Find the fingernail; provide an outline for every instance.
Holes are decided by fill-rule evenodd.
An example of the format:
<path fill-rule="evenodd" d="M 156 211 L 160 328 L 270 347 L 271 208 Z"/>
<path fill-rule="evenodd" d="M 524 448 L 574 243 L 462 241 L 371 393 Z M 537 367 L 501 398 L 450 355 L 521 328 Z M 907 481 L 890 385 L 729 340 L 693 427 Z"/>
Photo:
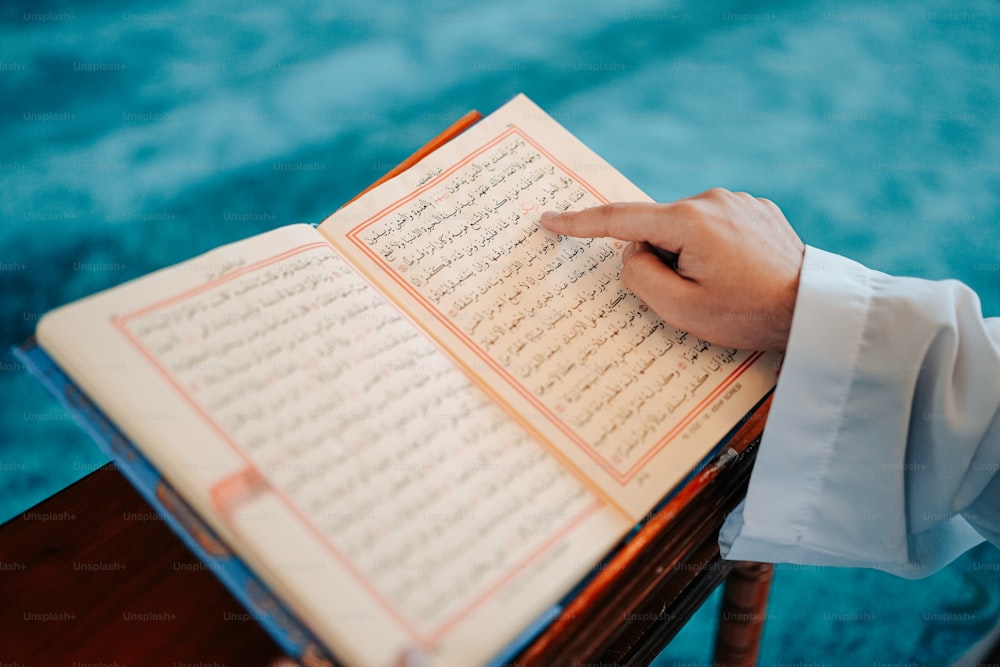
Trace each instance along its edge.
<path fill-rule="evenodd" d="M 548 220 L 559 215 L 559 212 L 553 211 L 546 211 L 541 214 L 541 220 Z"/>

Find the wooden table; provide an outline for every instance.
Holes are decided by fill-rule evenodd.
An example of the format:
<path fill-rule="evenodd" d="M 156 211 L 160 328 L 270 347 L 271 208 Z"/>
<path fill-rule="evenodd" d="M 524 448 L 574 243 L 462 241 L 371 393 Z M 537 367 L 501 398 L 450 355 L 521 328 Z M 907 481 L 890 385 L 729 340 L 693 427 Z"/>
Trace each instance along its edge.
<path fill-rule="evenodd" d="M 111 464 L 99 470 L 0 527 L 0 664 L 82 667 L 89 664 L 104 665 L 267 665 L 282 655 L 276 644 L 165 524 Z"/>

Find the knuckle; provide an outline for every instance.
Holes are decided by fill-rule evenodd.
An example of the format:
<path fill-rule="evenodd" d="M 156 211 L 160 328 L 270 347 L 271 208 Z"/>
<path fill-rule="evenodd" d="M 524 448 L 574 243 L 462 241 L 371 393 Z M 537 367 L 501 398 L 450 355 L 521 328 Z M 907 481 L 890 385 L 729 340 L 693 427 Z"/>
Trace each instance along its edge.
<path fill-rule="evenodd" d="M 602 212 L 603 226 L 607 234 L 620 239 L 627 226 L 628 218 L 631 212 L 628 204 L 618 203 L 613 203 L 602 206 Z"/>
<path fill-rule="evenodd" d="M 616 224 L 623 216 L 627 214 L 627 208 L 625 204 L 619 203 L 612 203 L 601 206 L 600 211 L 602 216 L 609 226 Z"/>
<path fill-rule="evenodd" d="M 708 198 L 717 199 L 722 199 L 731 196 L 733 193 L 727 189 L 722 187 L 713 187 L 702 194 Z"/>
<path fill-rule="evenodd" d="M 701 207 L 697 201 L 689 200 L 683 200 L 674 205 L 673 213 L 678 217 L 682 219 L 694 219 L 701 216 Z"/>
<path fill-rule="evenodd" d="M 603 217 L 612 220 L 623 214 L 626 206 L 624 203 L 611 203 L 600 206 L 599 209 Z"/>

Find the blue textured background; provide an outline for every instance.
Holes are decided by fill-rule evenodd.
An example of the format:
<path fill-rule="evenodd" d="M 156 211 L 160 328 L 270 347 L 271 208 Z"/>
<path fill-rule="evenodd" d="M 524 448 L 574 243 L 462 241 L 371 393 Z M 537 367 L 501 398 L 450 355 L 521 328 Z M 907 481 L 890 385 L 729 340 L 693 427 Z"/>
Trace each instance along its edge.
<path fill-rule="evenodd" d="M 345 3 L 147 2 L 140 6 L 107 0 L 84 3 L 5 3 L 0 13 L 0 298 L 3 302 L 0 368 L 0 522 L 101 465 L 105 460 L 5 350 L 30 335 L 41 312 L 218 245 L 285 223 L 319 220 L 472 106 L 487 112 L 522 90 L 658 200 L 681 197 L 718 185 L 769 197 L 780 205 L 805 241 L 893 273 L 964 280 L 981 294 L 986 315 L 1000 315 L 1000 8 L 995 2 L 784 2 L 546 2 L 522 0 L 486 4 L 388 1 L 350 7 Z M 932 579 L 910 583 L 872 572 L 781 568 L 777 575 L 762 664 L 854 665 L 887 662 L 946 665 L 993 625 L 1000 613 L 997 551 L 983 547 Z M 712 624 L 706 608 L 661 659 L 664 665 L 705 662 Z"/>

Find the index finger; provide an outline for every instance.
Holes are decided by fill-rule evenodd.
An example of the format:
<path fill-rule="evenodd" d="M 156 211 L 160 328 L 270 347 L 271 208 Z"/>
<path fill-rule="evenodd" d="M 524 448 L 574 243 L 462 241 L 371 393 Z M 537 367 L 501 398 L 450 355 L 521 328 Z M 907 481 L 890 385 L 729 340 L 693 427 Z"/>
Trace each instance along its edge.
<path fill-rule="evenodd" d="M 610 237 L 627 241 L 642 241 L 670 249 L 679 248 L 677 241 L 681 236 L 673 225 L 664 224 L 670 205 L 653 203 L 613 203 L 576 211 L 572 211 L 556 214 L 544 213 L 539 221 L 541 225 L 552 232 L 577 237 Z"/>

